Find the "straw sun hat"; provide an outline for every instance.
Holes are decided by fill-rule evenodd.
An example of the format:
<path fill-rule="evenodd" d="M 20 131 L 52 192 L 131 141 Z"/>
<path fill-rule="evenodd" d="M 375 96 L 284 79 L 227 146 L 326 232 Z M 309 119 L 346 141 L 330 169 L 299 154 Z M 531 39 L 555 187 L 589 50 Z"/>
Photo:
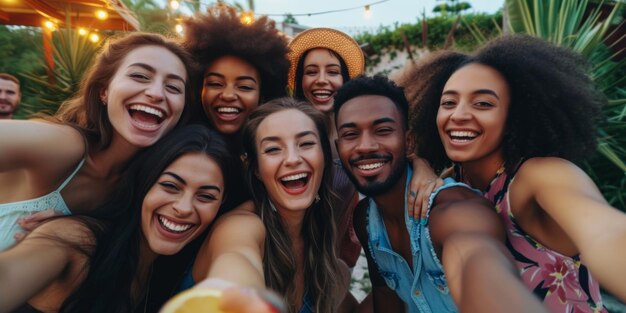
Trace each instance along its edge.
<path fill-rule="evenodd" d="M 290 90 L 295 90 L 296 70 L 299 60 L 306 51 L 316 48 L 327 48 L 337 53 L 343 60 L 347 67 L 350 78 L 354 78 L 364 72 L 364 55 L 358 43 L 348 35 L 340 31 L 329 28 L 312 28 L 299 33 L 289 44 L 290 50 L 288 54 L 288 58 L 291 63 L 288 75 Z"/>

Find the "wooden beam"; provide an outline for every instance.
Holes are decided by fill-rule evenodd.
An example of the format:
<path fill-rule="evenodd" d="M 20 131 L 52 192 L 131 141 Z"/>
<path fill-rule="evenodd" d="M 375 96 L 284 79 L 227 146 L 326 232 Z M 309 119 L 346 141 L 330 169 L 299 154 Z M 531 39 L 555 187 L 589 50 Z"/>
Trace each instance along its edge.
<path fill-rule="evenodd" d="M 49 5 L 42 1 L 38 0 L 23 0 L 26 4 L 32 8 L 40 14 L 50 19 L 56 20 L 57 23 L 63 22 L 64 15 L 58 12 L 57 9 Z"/>
<path fill-rule="evenodd" d="M 128 23 L 124 20 L 120 18 L 113 18 L 109 17 L 106 21 L 102 21 L 95 19 L 82 17 L 80 18 L 71 17 L 71 24 L 73 28 L 82 27 L 89 29 L 108 30 L 117 30 L 130 31 L 135 30 L 134 26 Z M 11 25 L 17 25 L 41 27 L 44 19 L 42 16 L 34 13 L 29 14 L 25 13 L 10 13 L 7 20 L 0 19 L 0 24 Z M 60 28 L 64 25 L 65 19 L 59 24 Z"/>
<path fill-rule="evenodd" d="M 0 21 L 7 22 L 9 19 L 9 13 L 0 9 Z"/>

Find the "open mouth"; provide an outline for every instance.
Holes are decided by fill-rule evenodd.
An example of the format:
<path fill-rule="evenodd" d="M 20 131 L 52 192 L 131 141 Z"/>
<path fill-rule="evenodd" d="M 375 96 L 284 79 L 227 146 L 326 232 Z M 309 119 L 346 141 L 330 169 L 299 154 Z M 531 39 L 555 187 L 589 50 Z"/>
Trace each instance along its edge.
<path fill-rule="evenodd" d="M 379 174 L 384 165 L 385 165 L 391 161 L 391 157 L 385 155 L 375 154 L 358 157 L 354 159 L 349 162 L 352 167 L 356 169 L 361 176 L 371 176 Z"/>
<path fill-rule="evenodd" d="M 465 131 L 448 131 L 448 135 L 453 142 L 462 143 L 469 142 L 478 137 L 479 133 L 472 131 L 467 131 L 463 130 Z"/>
<path fill-rule="evenodd" d="M 310 179 L 310 173 L 300 173 L 296 174 L 293 174 L 282 177 L 278 179 L 287 192 L 292 193 L 300 193 L 304 191 Z"/>
<path fill-rule="evenodd" d="M 129 107 L 128 111 L 133 120 L 142 126 L 148 128 L 154 128 L 160 125 L 163 121 L 165 116 L 165 112 L 159 109 L 151 107 L 144 105 L 136 104 Z"/>
<path fill-rule="evenodd" d="M 330 90 L 314 90 L 316 91 L 312 91 L 311 93 L 316 101 L 325 102 L 326 102 L 332 99 L 333 95 L 333 92 Z"/>
<path fill-rule="evenodd" d="M 379 168 L 383 166 L 386 162 L 382 161 L 384 162 L 378 162 L 366 164 L 361 164 L 357 165 L 357 169 L 358 168 L 361 170 L 369 171 L 370 170 L 374 170 Z"/>
<path fill-rule="evenodd" d="M 233 120 L 238 118 L 243 111 L 243 109 L 237 107 L 229 106 L 223 106 L 215 108 L 215 110 L 220 119 L 228 121 Z"/>
<path fill-rule="evenodd" d="M 161 215 L 158 215 L 158 219 L 159 223 L 162 227 L 165 230 L 172 233 L 179 234 L 183 233 L 191 229 L 194 225 L 195 224 L 180 224 L 172 221 Z"/>

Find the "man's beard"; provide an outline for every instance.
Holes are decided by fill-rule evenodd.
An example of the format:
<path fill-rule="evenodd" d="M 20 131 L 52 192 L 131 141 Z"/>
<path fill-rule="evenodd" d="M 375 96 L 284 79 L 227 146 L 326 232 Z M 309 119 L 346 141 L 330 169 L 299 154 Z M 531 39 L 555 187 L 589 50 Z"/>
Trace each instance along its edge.
<path fill-rule="evenodd" d="M 389 191 L 398 181 L 403 176 L 406 166 L 405 162 L 398 162 L 392 167 L 390 175 L 387 178 L 387 179 L 381 182 L 373 181 L 360 185 L 353 173 L 347 170 L 346 171 L 349 178 L 357 190 L 362 194 L 369 196 L 377 196 L 385 193 Z M 389 159 L 388 162 L 392 162 Z M 369 178 L 365 178 L 366 180 Z"/>

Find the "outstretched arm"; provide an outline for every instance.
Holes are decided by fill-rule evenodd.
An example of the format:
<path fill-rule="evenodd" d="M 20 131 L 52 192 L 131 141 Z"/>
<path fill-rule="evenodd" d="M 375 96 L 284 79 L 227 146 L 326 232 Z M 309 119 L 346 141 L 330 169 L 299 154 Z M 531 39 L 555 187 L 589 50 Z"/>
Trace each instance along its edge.
<path fill-rule="evenodd" d="M 87 257 L 77 252 L 71 245 L 85 245 L 92 238 L 90 233 L 82 223 L 67 218 L 63 218 L 46 223 L 37 229 L 20 243 L 7 251 L 0 253 L 0 312 L 9 312 L 23 304 L 54 281 L 66 275 L 77 274 L 70 270 L 72 264 L 77 264 L 85 261 Z"/>
<path fill-rule="evenodd" d="M 503 243 L 505 235 L 503 226 L 491 204 L 481 196 L 464 187 L 453 187 L 441 191 L 436 198 L 429 221 L 432 241 L 436 251 L 442 262 L 450 290 L 457 306 L 464 312 L 548 312 L 523 284 L 511 257 Z"/>
<path fill-rule="evenodd" d="M 626 258 L 626 215 L 609 205 L 591 179 L 579 168 L 567 161 L 555 158 L 535 158 L 526 161 L 518 173 L 515 183 L 515 188 L 527 188 L 531 198 L 559 225 L 579 250 L 583 262 L 602 286 L 624 301 L 626 297 L 626 268 L 623 263 Z"/>
<path fill-rule="evenodd" d="M 263 252 L 265 237 L 265 228 L 260 218 L 254 213 L 250 211 L 251 202 L 246 202 L 239 207 L 219 218 L 213 226 L 198 254 L 194 266 L 194 278 L 220 278 L 234 283 L 239 286 L 263 288 L 265 284 L 263 270 Z"/>
<path fill-rule="evenodd" d="M 60 167 L 61 173 L 78 162 L 84 153 L 84 140 L 78 131 L 69 126 L 38 121 L 2 120 L 0 124 L 0 172 L 21 168 L 31 168 L 39 170 L 48 171 L 51 166 L 56 168 Z"/>

